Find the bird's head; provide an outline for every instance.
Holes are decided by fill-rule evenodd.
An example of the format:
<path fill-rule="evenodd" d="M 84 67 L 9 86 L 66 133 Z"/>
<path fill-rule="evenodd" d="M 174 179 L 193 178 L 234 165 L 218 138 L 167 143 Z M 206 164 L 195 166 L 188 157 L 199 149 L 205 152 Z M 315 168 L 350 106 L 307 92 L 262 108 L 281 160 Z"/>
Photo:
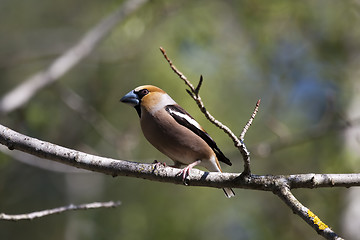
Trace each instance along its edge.
<path fill-rule="evenodd" d="M 144 85 L 136 88 L 128 93 L 119 100 L 122 102 L 128 104 L 134 107 L 141 118 L 141 107 L 150 112 L 153 112 L 169 104 L 173 104 L 175 103 L 167 93 L 161 89 L 155 86 L 149 85 Z"/>

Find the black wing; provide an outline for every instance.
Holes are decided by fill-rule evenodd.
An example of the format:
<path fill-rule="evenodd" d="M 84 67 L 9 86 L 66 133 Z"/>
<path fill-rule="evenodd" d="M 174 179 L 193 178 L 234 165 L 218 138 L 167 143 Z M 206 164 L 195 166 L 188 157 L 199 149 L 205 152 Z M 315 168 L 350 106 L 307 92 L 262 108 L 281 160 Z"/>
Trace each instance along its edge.
<path fill-rule="evenodd" d="M 212 149 L 215 153 L 219 161 L 223 162 L 231 166 L 232 164 L 229 159 L 225 156 L 217 146 L 215 142 L 207 133 L 196 121 L 194 118 L 181 107 L 178 105 L 166 105 L 165 109 L 178 123 L 186 127 L 193 132 L 202 138 Z"/>

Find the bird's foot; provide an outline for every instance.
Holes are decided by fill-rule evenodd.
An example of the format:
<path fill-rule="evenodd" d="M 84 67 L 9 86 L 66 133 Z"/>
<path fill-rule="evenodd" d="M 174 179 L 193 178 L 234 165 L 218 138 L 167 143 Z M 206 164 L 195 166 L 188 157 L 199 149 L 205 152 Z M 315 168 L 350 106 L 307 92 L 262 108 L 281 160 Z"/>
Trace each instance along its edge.
<path fill-rule="evenodd" d="M 180 171 L 180 177 L 182 174 L 182 178 L 184 185 L 188 185 L 188 182 L 187 184 L 186 179 L 190 174 L 191 169 L 195 166 L 199 164 L 200 164 L 201 160 L 197 160 L 199 161 L 196 161 L 190 164 L 184 168 Z"/>

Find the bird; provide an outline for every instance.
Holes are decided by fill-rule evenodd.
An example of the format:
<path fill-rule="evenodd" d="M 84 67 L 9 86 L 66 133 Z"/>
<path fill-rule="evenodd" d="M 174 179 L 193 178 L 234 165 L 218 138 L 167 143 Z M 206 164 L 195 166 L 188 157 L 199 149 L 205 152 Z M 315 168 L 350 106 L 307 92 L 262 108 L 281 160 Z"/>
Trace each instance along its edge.
<path fill-rule="evenodd" d="M 132 90 L 122 97 L 120 101 L 134 107 L 140 119 L 140 123 L 143 134 L 148 141 L 158 150 L 171 159 L 174 163 L 173 167 L 179 168 L 184 165 L 187 166 L 180 171 L 184 182 L 193 167 L 198 166 L 204 167 L 211 172 L 222 172 L 219 161 L 231 166 L 231 161 L 224 155 L 215 142 L 209 135 L 191 115 L 179 105 L 163 90 L 153 85 L 143 85 Z M 235 196 L 234 191 L 230 188 L 222 188 L 227 198 Z"/>

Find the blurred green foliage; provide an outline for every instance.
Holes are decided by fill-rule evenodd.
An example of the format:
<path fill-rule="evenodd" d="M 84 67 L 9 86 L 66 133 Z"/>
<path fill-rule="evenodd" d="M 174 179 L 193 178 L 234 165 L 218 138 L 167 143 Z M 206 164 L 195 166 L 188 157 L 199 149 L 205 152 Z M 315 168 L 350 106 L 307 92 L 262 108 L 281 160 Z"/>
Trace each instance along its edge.
<path fill-rule="evenodd" d="M 262 99 L 260 111 L 248 133 L 245 141 L 252 151 L 252 169 L 254 174 L 330 173 L 351 171 L 341 156 L 341 132 L 330 132 L 317 139 L 307 138 L 299 144 L 291 144 L 291 139 L 311 129 L 336 127 L 341 121 L 352 92 L 348 77 L 354 69 L 347 68 L 359 50 L 360 34 L 359 3 L 355 1 L 310 1 L 259 0 L 223 1 L 167 1 L 151 1 L 120 24 L 90 56 L 56 83 L 42 90 L 24 107 L 1 117 L 1 123 L 25 134 L 68 147 L 104 156 L 150 163 L 155 159 L 169 161 L 145 141 L 138 124 L 138 117 L 134 110 L 119 102 L 120 97 L 138 85 L 153 84 L 165 90 L 203 125 L 234 164 L 232 168 L 224 167 L 224 171 L 239 172 L 243 169 L 241 157 L 227 136 L 208 122 L 185 92 L 185 86 L 171 70 L 159 51 L 159 46 L 164 47 L 176 66 L 195 84 L 203 74 L 204 83 L 200 93 L 209 111 L 217 118 L 239 134 L 250 115 L 257 100 Z M 114 200 L 122 200 L 120 208 L 65 213 L 28 222 L 0 222 L 0 239 L 208 239 L 315 239 L 317 234 L 271 193 L 236 189 L 236 199 L 227 200 L 218 189 L 177 186 L 123 177 L 113 178 L 93 173 L 52 172 L 21 163 L 0 152 L 0 212 L 23 213 L 75 203 Z M 0 5 L 0 97 L 34 73 L 46 67 L 58 56 L 69 48 L 103 17 L 119 6 L 119 1 L 17 0 L 1 0 Z M 295 195 L 333 229 L 341 234 L 339 215 L 343 206 L 342 189 L 295 190 Z M 92 124 L 89 116 L 84 117 L 64 104 L 63 91 L 70 88 L 111 125 L 116 132 L 97 131 L 95 127 L 102 124 L 101 117 Z M 281 142 L 281 136 L 285 136 L 285 144 L 269 150 L 267 142 Z"/>

